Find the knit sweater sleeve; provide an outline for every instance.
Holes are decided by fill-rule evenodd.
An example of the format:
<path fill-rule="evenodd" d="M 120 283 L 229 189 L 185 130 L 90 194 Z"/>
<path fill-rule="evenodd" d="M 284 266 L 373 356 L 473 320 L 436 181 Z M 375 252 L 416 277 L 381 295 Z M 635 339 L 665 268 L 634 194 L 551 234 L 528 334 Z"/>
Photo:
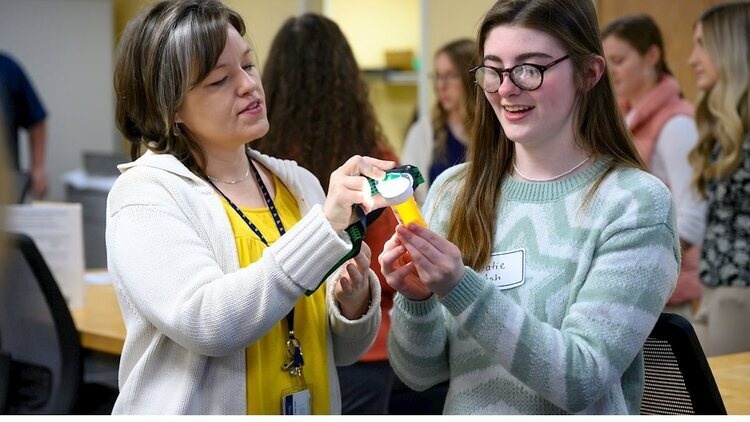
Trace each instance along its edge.
<path fill-rule="evenodd" d="M 492 356 L 516 378 L 557 406 L 569 412 L 580 412 L 596 402 L 617 383 L 640 351 L 674 285 L 677 272 L 677 259 L 672 252 L 674 233 L 665 225 L 660 224 L 623 231 L 610 238 L 601 246 L 583 285 L 559 329 L 537 319 L 469 268 L 464 279 L 442 302 L 456 320 L 460 328 L 468 333 L 488 355 Z M 651 245 L 643 245 L 643 239 L 651 239 Z"/>
<path fill-rule="evenodd" d="M 118 179 L 108 198 L 107 235 L 108 266 L 120 295 L 121 306 L 133 310 L 125 314 L 150 325 L 186 349 L 208 356 L 225 356 L 242 349 L 257 340 L 288 313 L 304 290 L 315 289 L 327 270 L 352 247 L 336 234 L 326 220 L 319 205 L 314 206 L 301 220 L 276 242 L 266 249 L 260 259 L 247 267 L 239 269 L 231 231 L 219 201 L 209 187 L 187 187 L 184 182 L 154 181 L 152 173 L 132 169 Z"/>
<path fill-rule="evenodd" d="M 434 295 L 430 299 L 423 301 L 412 301 L 397 293 L 394 299 L 393 312 L 391 318 L 391 328 L 388 341 L 388 355 L 391 366 L 400 379 L 408 386 L 417 391 L 423 391 L 439 383 L 449 379 L 450 371 L 449 359 L 447 351 L 448 342 L 445 319 L 443 315 L 442 307 Z"/>
<path fill-rule="evenodd" d="M 398 296 L 394 306 L 399 311 L 393 318 L 389 350 L 392 366 L 402 380 L 413 389 L 422 390 L 448 378 L 448 369 L 446 333 L 439 303 L 453 316 L 458 328 L 475 341 L 486 355 L 491 356 L 512 375 L 557 406 L 574 413 L 587 408 L 596 401 L 618 381 L 640 351 L 664 304 L 672 289 L 677 267 L 675 255 L 670 251 L 675 236 L 664 224 L 623 231 L 603 243 L 582 288 L 559 329 L 534 317 L 469 267 L 465 276 L 451 292 L 439 301 L 434 298 L 424 302 L 414 302 Z M 651 239 L 657 247 L 642 246 L 644 238 Z M 453 362 L 454 370 L 471 362 Z"/>

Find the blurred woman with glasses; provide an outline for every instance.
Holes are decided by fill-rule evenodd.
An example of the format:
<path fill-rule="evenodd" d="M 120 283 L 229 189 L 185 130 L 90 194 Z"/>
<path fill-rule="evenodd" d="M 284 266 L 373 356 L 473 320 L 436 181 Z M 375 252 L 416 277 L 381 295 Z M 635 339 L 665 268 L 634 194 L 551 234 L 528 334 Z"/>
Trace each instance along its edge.
<path fill-rule="evenodd" d="M 673 204 L 665 184 L 647 172 L 620 117 L 605 63 L 594 4 L 589 0 L 499 0 L 484 17 L 477 36 L 482 65 L 471 70 L 484 94 L 478 98 L 467 162 L 447 170 L 432 184 L 423 210 L 430 229 L 415 225 L 399 226 L 379 258 L 387 282 L 396 289 L 388 356 L 398 377 L 417 391 L 450 378 L 444 413 L 520 414 L 638 414 L 644 380 L 642 347 L 675 285 L 680 259 Z"/>
<path fill-rule="evenodd" d="M 653 173 L 669 187 L 675 202 L 677 227 L 683 253 L 680 273 L 675 290 L 668 301 L 665 311 L 679 314 L 692 320 L 693 302 L 699 300 L 703 291 L 698 274 L 698 265 L 705 226 L 705 203 L 690 184 L 692 173 L 687 154 L 696 144 L 698 137 L 693 105 L 682 97 L 679 86 L 667 65 L 661 32 L 652 18 L 643 14 L 622 16 L 610 23 L 602 30 L 603 44 L 608 66 L 625 120 L 641 157 Z"/>
<path fill-rule="evenodd" d="M 474 112 L 474 101 L 475 93 L 473 80 L 467 70 L 476 63 L 477 55 L 476 43 L 468 39 L 459 39 L 446 44 L 437 50 L 434 60 L 435 72 L 433 78 L 436 100 L 430 119 L 420 119 L 411 126 L 407 134 L 400 157 L 402 163 L 418 166 L 425 178 L 425 183 L 417 189 L 416 196 L 419 203 L 423 201 L 430 183 L 448 167 L 464 162 L 469 138 L 469 131 Z"/>

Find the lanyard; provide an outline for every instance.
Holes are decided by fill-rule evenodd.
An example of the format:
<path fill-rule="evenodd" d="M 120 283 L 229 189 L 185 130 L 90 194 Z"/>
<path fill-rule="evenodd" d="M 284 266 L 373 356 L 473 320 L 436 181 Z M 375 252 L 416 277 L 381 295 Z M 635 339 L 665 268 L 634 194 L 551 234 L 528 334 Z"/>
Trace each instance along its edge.
<path fill-rule="evenodd" d="M 364 210 L 356 204 L 354 208 L 358 218 L 356 222 L 345 229 L 349 235 L 353 246 L 351 250 L 328 271 L 314 290 L 308 290 L 304 293 L 309 296 L 338 268 L 345 262 L 358 254 L 361 248 L 361 244 L 364 238 L 366 217 Z M 283 370 L 288 371 L 293 375 L 301 375 L 301 367 L 304 363 L 301 350 L 301 346 L 294 333 L 294 306 L 286 316 L 289 332 L 287 347 L 291 358 L 290 362 L 282 367 Z M 256 167 L 248 155 L 248 162 L 254 173 L 256 179 L 275 224 L 281 236 L 286 233 L 275 205 Z M 231 199 L 226 196 L 208 177 L 207 182 L 223 197 L 259 239 L 268 247 L 269 243 L 260 231 Z"/>
<path fill-rule="evenodd" d="M 367 215 L 359 205 L 354 205 L 354 209 L 358 219 L 352 224 L 345 229 L 350 238 L 352 245 L 352 250 L 342 258 L 326 273 L 318 285 L 312 290 L 305 290 L 306 297 L 312 295 L 329 276 L 344 263 L 358 254 L 361 248 L 361 244 L 364 239 L 367 222 Z M 267 189 L 260 176 L 260 174 L 248 156 L 248 160 L 261 190 L 268 208 L 271 213 L 280 235 L 284 235 L 285 231 L 278 213 Z M 245 215 L 211 180 L 207 178 L 207 182 L 218 192 L 220 193 L 234 210 L 266 246 L 270 246 L 259 230 Z"/>
<path fill-rule="evenodd" d="M 289 333 L 287 342 L 287 346 L 292 356 L 292 360 L 289 367 L 281 369 L 300 368 L 303 363 L 302 359 L 301 346 L 295 336 L 294 331 L 294 306 L 286 316 Z M 265 201 L 280 235 L 283 236 L 285 232 L 280 216 L 270 195 L 256 167 L 248 157 L 249 164 L 252 169 Z M 209 179 L 207 179 L 208 183 L 212 185 L 215 190 L 224 197 L 228 203 L 266 247 L 270 246 L 268 242 L 260 231 L 231 199 L 230 199 Z"/>
<path fill-rule="evenodd" d="M 268 208 L 273 218 L 275 224 L 280 235 L 284 235 L 285 231 L 279 215 L 274 203 L 264 183 L 263 182 L 259 172 L 252 162 L 248 157 L 249 164 L 253 171 L 257 182 L 260 188 Z M 260 231 L 239 208 L 234 202 L 230 199 L 209 179 L 207 179 L 208 183 L 226 200 L 233 209 L 242 219 L 253 232 L 261 241 L 264 245 L 269 246 L 269 244 L 263 235 Z"/>

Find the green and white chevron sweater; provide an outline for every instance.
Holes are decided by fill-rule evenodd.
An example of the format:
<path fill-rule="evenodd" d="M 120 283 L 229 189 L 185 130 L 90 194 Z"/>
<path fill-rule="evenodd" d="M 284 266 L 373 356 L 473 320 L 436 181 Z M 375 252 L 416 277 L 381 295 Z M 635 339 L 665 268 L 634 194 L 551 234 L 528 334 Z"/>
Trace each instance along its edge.
<path fill-rule="evenodd" d="M 580 207 L 590 188 L 606 168 L 608 160 L 601 160 L 572 178 L 546 183 L 530 183 L 508 178 L 503 185 L 494 238 L 492 269 L 479 273 L 470 269 L 448 296 L 413 302 L 398 294 L 395 301 L 388 347 L 390 362 L 399 377 L 413 389 L 422 390 L 450 378 L 450 387 L 444 410 L 445 414 L 545 414 L 568 413 L 599 414 L 638 414 L 643 388 L 642 346 L 676 283 L 680 258 L 672 199 L 667 189 L 656 177 L 636 169 L 616 169 L 608 175 L 585 208 Z M 431 229 L 445 236 L 459 181 L 454 177 L 465 164 L 449 169 L 432 185 L 424 210 Z"/>

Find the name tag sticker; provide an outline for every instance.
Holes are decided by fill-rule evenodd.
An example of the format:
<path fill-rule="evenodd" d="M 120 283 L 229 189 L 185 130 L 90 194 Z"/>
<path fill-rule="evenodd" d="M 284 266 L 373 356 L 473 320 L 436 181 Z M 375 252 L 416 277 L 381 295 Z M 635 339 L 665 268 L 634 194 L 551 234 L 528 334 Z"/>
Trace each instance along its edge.
<path fill-rule="evenodd" d="M 509 289 L 521 286 L 524 282 L 525 256 L 525 249 L 518 249 L 518 250 L 496 253 L 491 255 L 489 263 L 485 266 L 484 271 L 479 273 L 501 290 Z"/>

